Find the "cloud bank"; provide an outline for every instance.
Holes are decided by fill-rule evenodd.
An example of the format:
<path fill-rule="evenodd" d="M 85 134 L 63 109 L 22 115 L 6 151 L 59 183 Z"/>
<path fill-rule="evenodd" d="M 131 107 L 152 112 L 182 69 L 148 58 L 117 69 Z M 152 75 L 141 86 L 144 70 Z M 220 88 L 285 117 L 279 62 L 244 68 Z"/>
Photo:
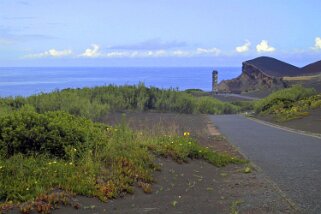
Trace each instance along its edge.
<path fill-rule="evenodd" d="M 90 48 L 88 48 L 83 52 L 79 54 L 75 54 L 69 49 L 58 51 L 60 50 L 53 49 L 40 53 L 26 55 L 24 58 L 41 58 L 50 57 L 55 58 L 59 57 L 90 58 L 148 58 L 171 57 L 211 57 L 220 56 L 221 50 L 217 48 L 197 48 L 194 50 L 184 50 L 180 49 L 168 50 L 163 49 L 157 50 L 111 50 L 103 52 L 98 44 L 92 44 Z"/>
<path fill-rule="evenodd" d="M 50 49 L 50 50 L 40 53 L 26 55 L 25 58 L 44 58 L 49 57 L 58 58 L 62 57 L 71 56 L 72 54 L 72 50 L 68 49 L 59 51 L 59 50 L 54 49 Z"/>
<path fill-rule="evenodd" d="M 117 51 L 110 51 L 105 53 L 101 53 L 98 57 L 107 58 L 142 58 L 155 57 L 153 58 L 162 57 L 184 57 L 205 56 L 218 56 L 220 52 L 220 50 L 216 48 L 198 48 L 195 50 L 190 50 L 192 51 L 178 49 L 174 50 L 133 50 L 121 51 L 123 50 Z"/>
<path fill-rule="evenodd" d="M 275 48 L 271 46 L 270 47 L 267 40 L 262 40 L 256 47 L 257 52 L 274 52 L 275 50 Z"/>

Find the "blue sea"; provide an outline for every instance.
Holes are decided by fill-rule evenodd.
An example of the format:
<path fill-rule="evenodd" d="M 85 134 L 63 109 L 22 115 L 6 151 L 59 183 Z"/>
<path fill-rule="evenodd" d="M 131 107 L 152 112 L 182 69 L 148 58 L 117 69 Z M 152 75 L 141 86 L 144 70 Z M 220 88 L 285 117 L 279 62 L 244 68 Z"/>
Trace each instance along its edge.
<path fill-rule="evenodd" d="M 132 85 L 142 82 L 147 86 L 153 86 L 161 88 L 177 88 L 181 90 L 196 88 L 206 91 L 211 91 L 211 81 L 212 67 L 53 67 L 21 68 L 0 68 L 0 97 L 15 96 L 27 96 L 44 92 L 44 93 L 59 89 L 101 86 L 112 84 L 117 85 Z M 223 67 L 214 69 L 219 71 L 219 81 L 236 77 L 241 73 L 241 67 Z"/>

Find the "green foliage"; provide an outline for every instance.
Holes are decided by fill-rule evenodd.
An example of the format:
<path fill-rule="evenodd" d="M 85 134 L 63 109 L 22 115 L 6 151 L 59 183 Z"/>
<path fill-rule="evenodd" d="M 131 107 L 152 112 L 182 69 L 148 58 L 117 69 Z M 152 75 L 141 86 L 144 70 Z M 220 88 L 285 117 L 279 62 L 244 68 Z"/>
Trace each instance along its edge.
<path fill-rule="evenodd" d="M 27 105 L 21 108 L 1 117 L 0 128 L 1 149 L 0 160 L 0 200 L 22 202 L 36 199 L 40 195 L 49 194 L 58 189 L 73 193 L 91 196 L 96 196 L 103 200 L 119 197 L 125 193 L 132 193 L 135 183 L 145 191 L 150 193 L 153 180 L 153 172 L 158 168 L 154 161 L 156 154 L 170 157 L 177 161 L 185 161 L 189 158 L 198 158 L 206 160 L 216 166 L 223 166 L 229 163 L 237 163 L 241 160 L 222 154 L 217 153 L 201 146 L 188 136 L 172 136 L 154 137 L 145 135 L 140 132 L 134 132 L 127 127 L 124 121 L 120 126 L 111 127 L 60 111 L 55 112 L 37 113 L 31 106 Z"/>
<path fill-rule="evenodd" d="M 234 101 L 230 103 L 232 104 L 239 107 L 240 109 L 239 111 L 243 112 L 248 111 L 253 111 L 254 109 L 255 101 Z"/>
<path fill-rule="evenodd" d="M 146 88 L 143 83 L 136 86 L 116 86 L 112 85 L 92 88 L 74 89 L 67 89 L 60 91 L 55 91 L 51 93 L 34 95 L 27 98 L 18 97 L 16 98 L 6 98 L 0 99 L 0 108 L 6 111 L 18 109 L 25 105 L 30 105 L 34 107 L 38 113 L 44 113 L 50 111 L 64 111 L 73 115 L 95 120 L 111 111 L 128 111 L 126 110 L 143 111 L 176 112 L 181 113 L 207 113 L 212 114 L 235 113 L 240 109 L 230 104 L 219 101 L 209 96 L 198 98 L 188 93 L 178 91 L 174 89 L 159 89 L 154 87 Z"/>
<path fill-rule="evenodd" d="M 230 163 L 239 163 L 243 162 L 242 160 L 232 157 L 228 155 L 218 153 L 211 150 L 203 147 L 198 144 L 191 138 L 187 136 L 183 137 L 177 136 L 162 136 L 155 139 L 151 139 L 146 142 L 146 146 L 157 155 L 161 155 L 166 157 L 170 157 L 176 161 L 181 162 L 185 162 L 189 159 L 203 159 L 216 166 L 224 166 Z"/>
<path fill-rule="evenodd" d="M 224 103 L 210 97 L 202 97 L 198 99 L 197 106 L 197 111 L 201 113 L 210 114 L 228 114 L 235 113 L 239 111 L 239 108 L 236 106 L 229 103 Z"/>
<path fill-rule="evenodd" d="M 192 95 L 196 97 L 207 96 L 211 96 L 211 92 L 206 92 L 200 89 L 186 89 L 184 92 Z"/>
<path fill-rule="evenodd" d="M 90 120 L 73 116 L 64 112 L 47 112 L 43 114 L 36 113 L 30 106 L 25 106 L 19 110 L 11 112 L 11 113 L 1 117 L 0 124 L 0 151 L 8 157 L 18 153 L 27 154 L 48 154 L 57 157 L 66 157 L 66 153 L 65 149 L 68 147 L 72 147 L 81 151 L 82 151 L 91 144 L 103 140 L 105 137 L 100 124 L 95 124 Z"/>
<path fill-rule="evenodd" d="M 305 88 L 301 86 L 295 86 L 290 88 L 279 90 L 273 93 L 267 97 L 256 102 L 254 108 L 257 113 L 266 111 L 273 107 L 275 105 L 280 105 L 280 103 L 283 103 L 283 105 L 287 106 L 291 103 L 299 100 L 313 95 L 317 93 L 316 92 L 315 90 L 311 88 Z"/>
<path fill-rule="evenodd" d="M 278 91 L 272 94 L 266 98 L 256 102 L 255 107 L 256 112 L 265 115 L 272 115 L 275 121 L 281 122 L 304 117 L 309 115 L 309 110 L 312 109 L 317 108 L 321 106 L 321 95 L 319 94 L 315 95 L 316 93 L 314 89 L 307 89 L 300 86 L 295 86 L 295 87 Z"/>
<path fill-rule="evenodd" d="M 38 196 L 48 198 L 57 189 L 73 193 L 99 197 L 103 200 L 119 197 L 125 193 L 132 193 L 135 183 L 146 192 L 150 192 L 153 179 L 153 172 L 159 167 L 154 163 L 155 155 L 161 155 L 171 157 L 178 162 L 185 161 L 189 158 L 198 158 L 203 159 L 217 166 L 223 166 L 229 163 L 237 163 L 241 160 L 222 154 L 217 153 L 201 146 L 188 136 L 149 136 L 130 130 L 124 123 L 115 127 L 107 126 L 93 121 L 111 111 L 133 110 L 140 111 L 157 111 L 187 113 L 205 113 L 216 114 L 237 112 L 238 108 L 231 104 L 226 104 L 210 97 L 197 98 L 190 94 L 172 89 L 162 90 L 153 87 L 147 88 L 142 84 L 135 86 L 115 86 L 111 85 L 102 87 L 77 89 L 68 89 L 45 94 L 40 94 L 25 98 L 21 97 L 0 99 L 0 201 L 11 201 L 20 202 L 36 200 Z M 36 203 L 32 203 L 23 208 L 27 212 Z M 47 210 L 51 206 L 46 206 L 39 210 Z"/>
<path fill-rule="evenodd" d="M 54 187 L 60 188 L 81 194 L 94 195 L 96 191 L 95 184 L 96 180 L 95 179 L 94 168 L 89 168 L 84 165 L 76 165 L 73 163 L 58 159 L 51 159 L 46 156 L 24 156 L 20 154 L 6 159 L 0 159 L 0 200 L 4 200 L 27 201 L 33 199 L 37 196 L 47 192 Z"/>

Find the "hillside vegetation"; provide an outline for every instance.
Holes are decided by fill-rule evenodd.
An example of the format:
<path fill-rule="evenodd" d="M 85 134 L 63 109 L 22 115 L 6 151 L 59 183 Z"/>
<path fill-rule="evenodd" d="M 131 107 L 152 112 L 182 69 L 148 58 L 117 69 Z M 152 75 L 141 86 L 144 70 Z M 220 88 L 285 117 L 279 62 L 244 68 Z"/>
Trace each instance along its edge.
<path fill-rule="evenodd" d="M 309 110 L 321 107 L 321 94 L 317 94 L 315 90 L 311 88 L 304 88 L 301 86 L 293 86 L 295 87 L 280 90 L 273 93 L 267 97 L 256 102 L 254 106 L 255 112 L 262 115 L 271 115 L 275 120 L 279 122 L 286 121 L 297 118 L 305 117 L 305 116 L 309 115 Z"/>
<path fill-rule="evenodd" d="M 210 97 L 196 97 L 188 93 L 178 91 L 174 89 L 160 89 L 153 87 L 148 88 L 141 84 L 134 86 L 116 86 L 112 85 L 101 87 L 77 89 L 67 89 L 50 93 L 34 95 L 26 98 L 21 97 L 0 99 L 0 104 L 5 111 L 12 109 L 18 109 L 27 104 L 33 106 L 39 114 L 49 111 L 57 111 L 59 110 L 67 112 L 73 115 L 85 117 L 91 119 L 96 119 L 109 112 L 116 111 L 124 111 L 128 110 L 137 111 L 151 111 L 166 112 L 189 113 L 221 114 L 236 113 L 240 108 L 229 103 L 225 103 Z"/>
<path fill-rule="evenodd" d="M 158 134 L 150 135 L 129 129 L 124 118 L 122 124 L 114 127 L 93 121 L 110 111 L 132 110 L 145 111 L 171 111 L 183 113 L 228 113 L 235 112 L 238 108 L 231 104 L 225 104 L 209 97 L 196 98 L 189 94 L 172 90 L 162 90 L 155 88 L 147 88 L 143 85 L 121 87 L 113 86 L 79 89 L 71 89 L 28 97 L 6 98 L 0 99 L 0 212 L 5 211 L 18 202 L 22 213 L 28 213 L 34 210 L 43 213 L 47 213 L 60 204 L 68 204 L 70 195 L 77 194 L 100 197 L 101 201 L 119 197 L 127 193 L 132 193 L 135 185 L 140 186 L 145 193 L 152 192 L 153 172 L 161 169 L 154 160 L 158 156 L 169 157 L 178 162 L 184 162 L 191 158 L 203 159 L 216 166 L 224 166 L 230 163 L 237 163 L 242 161 L 228 155 L 215 152 L 198 144 L 186 131 L 182 137 L 176 134 L 166 135 Z"/>

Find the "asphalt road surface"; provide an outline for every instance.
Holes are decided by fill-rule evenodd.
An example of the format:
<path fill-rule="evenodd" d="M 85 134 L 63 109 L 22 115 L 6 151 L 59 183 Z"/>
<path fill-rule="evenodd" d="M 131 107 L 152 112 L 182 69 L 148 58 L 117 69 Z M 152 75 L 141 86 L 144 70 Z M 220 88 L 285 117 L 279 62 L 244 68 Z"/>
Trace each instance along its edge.
<path fill-rule="evenodd" d="M 210 116 L 214 124 L 229 141 L 231 143 L 238 147 L 242 153 L 246 155 L 249 160 L 262 169 L 265 175 L 273 181 L 300 210 L 303 213 L 321 213 L 321 139 L 287 131 L 262 124 L 249 119 L 241 115 L 222 115 L 218 116 Z"/>

